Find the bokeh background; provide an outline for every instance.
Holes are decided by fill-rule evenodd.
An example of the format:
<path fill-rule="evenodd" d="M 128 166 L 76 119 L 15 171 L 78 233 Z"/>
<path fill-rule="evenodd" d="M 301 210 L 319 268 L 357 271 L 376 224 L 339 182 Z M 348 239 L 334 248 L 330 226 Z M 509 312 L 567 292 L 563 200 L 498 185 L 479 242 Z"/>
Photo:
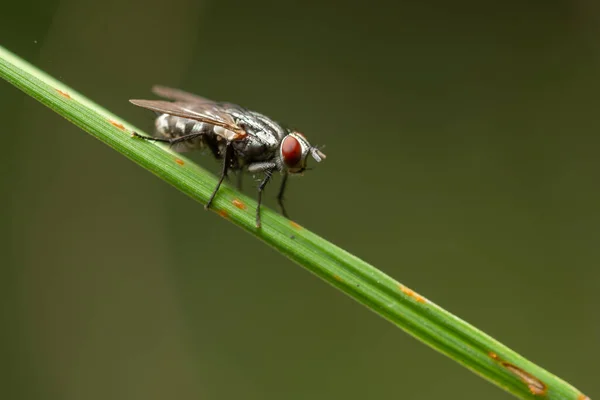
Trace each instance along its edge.
<path fill-rule="evenodd" d="M 319 1 L 215 0 L 127 1 L 41 0 L 4 3 L 0 19 L 1 44 L 134 124 L 151 129 L 152 115 L 127 103 L 129 98 L 152 97 L 149 88 L 156 83 L 180 87 L 207 97 L 242 104 L 300 128 L 314 143 L 326 145 L 327 161 L 290 184 L 287 208 L 296 221 L 361 257 L 580 388 L 593 399 L 600 389 L 597 377 L 600 348 L 600 253 L 599 172 L 600 6 L 595 1 Z M 510 396 L 420 343 L 259 242 L 191 200 L 6 83 L 0 82 L 2 126 L 2 263 L 0 285 L 0 397 L 7 399 L 359 399 L 406 398 L 506 399 Z M 199 162 L 216 172 L 218 166 L 210 157 L 195 156 Z M 274 207 L 277 182 L 267 190 L 267 204 Z M 252 194 L 255 183 L 248 179 L 245 189 Z"/>

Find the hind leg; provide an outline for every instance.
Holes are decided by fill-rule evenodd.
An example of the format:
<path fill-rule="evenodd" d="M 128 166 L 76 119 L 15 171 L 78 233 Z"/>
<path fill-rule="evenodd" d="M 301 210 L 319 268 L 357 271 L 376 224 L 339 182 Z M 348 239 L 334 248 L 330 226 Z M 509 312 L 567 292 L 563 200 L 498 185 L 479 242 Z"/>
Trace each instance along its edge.
<path fill-rule="evenodd" d="M 171 147 L 176 144 L 184 142 L 204 135 L 204 133 L 194 133 L 173 138 L 165 138 L 155 137 L 143 136 L 134 131 L 130 136 L 138 138 L 148 141 L 157 142 L 169 143 Z"/>

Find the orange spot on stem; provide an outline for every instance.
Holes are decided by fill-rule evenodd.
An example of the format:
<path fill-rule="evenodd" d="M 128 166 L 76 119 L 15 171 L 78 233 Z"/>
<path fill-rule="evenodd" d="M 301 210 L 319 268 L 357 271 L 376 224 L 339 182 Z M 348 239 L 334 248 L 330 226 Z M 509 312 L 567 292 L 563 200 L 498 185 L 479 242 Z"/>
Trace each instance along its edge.
<path fill-rule="evenodd" d="M 67 99 L 71 99 L 71 96 L 69 94 L 58 89 L 55 90 L 63 97 Z"/>
<path fill-rule="evenodd" d="M 235 200 L 232 200 L 233 205 L 239 209 L 244 210 L 248 207 L 243 203 L 243 202 L 238 199 L 233 199 Z"/>
<path fill-rule="evenodd" d="M 224 210 L 219 210 L 218 213 L 221 217 L 226 218 L 228 218 L 228 215 L 226 211 Z"/>
<path fill-rule="evenodd" d="M 111 119 L 109 119 L 110 124 L 117 128 L 121 130 L 125 130 L 125 126 L 124 128 L 123 124 L 117 122 Z"/>
<path fill-rule="evenodd" d="M 544 395 L 547 389 L 546 385 L 540 380 L 531 374 L 512 364 L 507 362 L 503 362 L 500 364 L 522 380 L 525 383 L 532 394 L 537 395 Z"/>
<path fill-rule="evenodd" d="M 583 394 L 580 394 L 577 399 L 580 400 L 590 400 L 590 398 Z"/>
<path fill-rule="evenodd" d="M 491 358 L 495 360 L 499 360 L 499 358 L 497 354 L 493 352 L 490 351 L 488 354 L 490 357 Z"/>
<path fill-rule="evenodd" d="M 183 160 L 176 158 L 175 161 L 177 164 L 183 166 L 185 164 Z"/>
<path fill-rule="evenodd" d="M 300 228 L 301 230 L 302 226 L 293 221 L 290 220 L 289 222 L 292 227 L 299 230 Z"/>
<path fill-rule="evenodd" d="M 415 299 L 417 302 L 422 303 L 426 303 L 426 299 L 417 293 L 413 291 L 413 290 L 402 285 L 399 285 L 400 290 L 406 295 Z"/>

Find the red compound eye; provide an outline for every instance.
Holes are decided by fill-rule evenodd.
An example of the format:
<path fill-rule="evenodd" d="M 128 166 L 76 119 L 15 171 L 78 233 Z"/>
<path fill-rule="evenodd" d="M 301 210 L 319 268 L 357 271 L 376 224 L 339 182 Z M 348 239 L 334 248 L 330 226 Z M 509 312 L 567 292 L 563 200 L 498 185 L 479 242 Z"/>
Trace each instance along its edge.
<path fill-rule="evenodd" d="M 300 162 L 302 155 L 302 149 L 301 145 L 297 139 L 292 136 L 287 136 L 283 141 L 281 148 L 282 155 L 284 164 L 289 167 L 295 167 Z"/>

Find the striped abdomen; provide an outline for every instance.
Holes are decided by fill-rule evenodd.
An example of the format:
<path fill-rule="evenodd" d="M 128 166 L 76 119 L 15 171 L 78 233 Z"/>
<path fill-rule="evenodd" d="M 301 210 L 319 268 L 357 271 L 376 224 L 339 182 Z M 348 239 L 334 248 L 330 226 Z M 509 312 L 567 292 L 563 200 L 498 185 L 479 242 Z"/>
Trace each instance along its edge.
<path fill-rule="evenodd" d="M 185 140 L 173 146 L 174 150 L 179 151 L 184 151 L 197 150 L 209 148 L 217 158 L 220 158 L 220 147 L 218 137 L 213 130 L 214 126 L 206 123 L 162 113 L 155 121 L 156 131 L 159 136 L 172 139 L 178 138 L 191 135 L 199 135 Z"/>

